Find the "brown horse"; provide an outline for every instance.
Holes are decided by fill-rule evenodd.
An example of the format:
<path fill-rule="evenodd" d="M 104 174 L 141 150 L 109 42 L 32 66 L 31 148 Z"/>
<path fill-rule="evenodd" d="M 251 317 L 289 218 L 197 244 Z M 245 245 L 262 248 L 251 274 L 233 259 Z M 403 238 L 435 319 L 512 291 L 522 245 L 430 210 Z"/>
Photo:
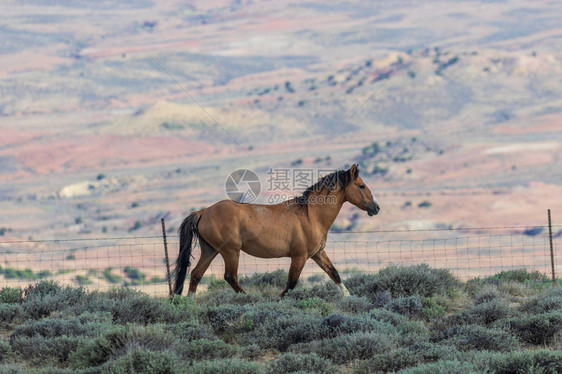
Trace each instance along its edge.
<path fill-rule="evenodd" d="M 244 292 L 238 281 L 238 270 L 240 251 L 262 258 L 291 257 L 291 262 L 287 284 L 280 297 L 295 287 L 306 261 L 311 257 L 339 287 L 344 296 L 350 295 L 324 249 L 328 231 L 335 220 L 344 202 L 348 201 L 372 216 L 377 214 L 380 209 L 369 189 L 359 176 L 358 166 L 354 165 L 348 170 L 340 170 L 323 177 L 315 184 L 307 188 L 303 195 L 275 205 L 245 204 L 235 202 L 231 200 L 223 200 L 205 209 L 191 213 L 179 227 L 180 249 L 176 264 L 174 294 L 181 294 L 190 260 L 194 238 L 199 240 L 201 248 L 201 257 L 192 271 L 188 295 L 194 297 L 198 285 L 207 269 L 215 257 L 219 254 L 223 257 L 225 265 L 224 278 L 236 292 Z"/>

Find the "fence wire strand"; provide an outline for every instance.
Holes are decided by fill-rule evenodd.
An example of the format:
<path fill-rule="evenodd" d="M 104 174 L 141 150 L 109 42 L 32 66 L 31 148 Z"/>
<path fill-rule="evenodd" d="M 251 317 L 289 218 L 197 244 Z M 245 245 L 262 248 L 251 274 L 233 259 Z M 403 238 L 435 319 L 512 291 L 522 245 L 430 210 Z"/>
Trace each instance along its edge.
<path fill-rule="evenodd" d="M 329 234 L 325 250 L 344 279 L 359 272 L 373 273 L 383 268 L 394 265 L 412 265 L 424 263 L 432 267 L 448 269 L 460 279 L 490 276 L 502 271 L 518 269 L 525 269 L 551 275 L 551 263 L 548 226 L 497 226 L 470 228 L 421 230 L 372 230 Z M 161 236 L 130 237 L 56 239 L 40 240 L 12 240 L 0 241 L 0 287 L 23 287 L 43 279 L 51 279 L 65 285 L 82 286 L 88 289 L 104 290 L 116 287 L 134 287 L 155 296 L 168 296 L 168 291 L 163 240 Z M 290 258 L 270 259 L 257 258 L 242 253 L 240 258 L 239 275 L 248 275 L 281 269 L 289 270 Z M 311 283 L 329 279 L 313 261 L 308 261 L 300 278 Z M 203 287 L 212 278 L 222 279 L 224 264 L 221 256 L 217 256 L 209 268 L 203 281 Z M 168 246 L 172 263 L 177 255 L 179 242 L 177 236 L 168 236 Z M 200 251 L 197 245 L 192 252 L 195 261 L 199 259 Z M 555 242 L 562 236 L 562 229 L 554 236 Z M 560 272 L 556 255 L 554 267 Z M 350 234 L 336 237 L 332 234 Z M 557 228 L 562 225 L 552 225 Z"/>

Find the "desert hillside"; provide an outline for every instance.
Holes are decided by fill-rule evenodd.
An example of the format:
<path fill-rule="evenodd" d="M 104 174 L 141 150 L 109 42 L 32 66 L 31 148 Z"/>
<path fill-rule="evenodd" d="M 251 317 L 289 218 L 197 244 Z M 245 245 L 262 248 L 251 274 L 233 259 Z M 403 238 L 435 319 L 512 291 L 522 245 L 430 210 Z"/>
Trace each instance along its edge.
<path fill-rule="evenodd" d="M 159 234 L 159 218 L 165 216 L 173 230 L 188 212 L 225 198 L 224 182 L 231 171 L 249 167 L 259 175 L 265 190 L 269 169 L 306 168 L 329 170 L 359 163 L 364 178 L 384 209 L 374 220 L 347 205 L 335 224 L 340 228 L 351 225 L 358 230 L 383 230 L 451 227 L 531 225 L 544 224 L 548 207 L 559 222 L 562 208 L 562 13 L 560 3 L 547 1 L 369 2 L 311 1 L 307 2 L 237 1 L 101 1 L 93 3 L 82 1 L 10 1 L 1 4 L 0 37 L 0 212 L 2 240 Z M 273 191 L 263 191 L 257 202 L 267 202 Z"/>

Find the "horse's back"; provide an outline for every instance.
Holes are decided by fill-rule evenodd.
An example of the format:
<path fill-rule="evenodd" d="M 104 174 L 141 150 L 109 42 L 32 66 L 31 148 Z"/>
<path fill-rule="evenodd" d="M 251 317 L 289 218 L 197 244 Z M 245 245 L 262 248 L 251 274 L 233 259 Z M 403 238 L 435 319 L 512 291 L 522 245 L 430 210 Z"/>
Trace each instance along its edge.
<path fill-rule="evenodd" d="M 296 215 L 281 205 L 243 204 L 228 200 L 222 200 L 204 210 L 199 225 L 199 232 L 202 237 L 220 252 L 220 248 L 231 247 L 244 251 L 255 256 L 268 258 L 289 256 L 293 239 L 300 225 Z"/>

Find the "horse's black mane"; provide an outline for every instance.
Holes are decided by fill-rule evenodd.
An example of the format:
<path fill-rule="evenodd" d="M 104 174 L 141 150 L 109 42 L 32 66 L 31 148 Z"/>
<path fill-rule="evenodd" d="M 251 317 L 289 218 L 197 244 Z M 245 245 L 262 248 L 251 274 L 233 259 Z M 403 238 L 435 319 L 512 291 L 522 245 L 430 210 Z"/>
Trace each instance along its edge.
<path fill-rule="evenodd" d="M 327 188 L 328 192 L 336 188 L 338 184 L 344 188 L 348 186 L 352 179 L 350 170 L 338 170 L 320 178 L 316 183 L 310 186 L 304 191 L 302 195 L 297 197 L 293 198 L 295 203 L 302 206 L 308 206 L 308 198 L 312 192 L 320 192 L 322 189 Z"/>

